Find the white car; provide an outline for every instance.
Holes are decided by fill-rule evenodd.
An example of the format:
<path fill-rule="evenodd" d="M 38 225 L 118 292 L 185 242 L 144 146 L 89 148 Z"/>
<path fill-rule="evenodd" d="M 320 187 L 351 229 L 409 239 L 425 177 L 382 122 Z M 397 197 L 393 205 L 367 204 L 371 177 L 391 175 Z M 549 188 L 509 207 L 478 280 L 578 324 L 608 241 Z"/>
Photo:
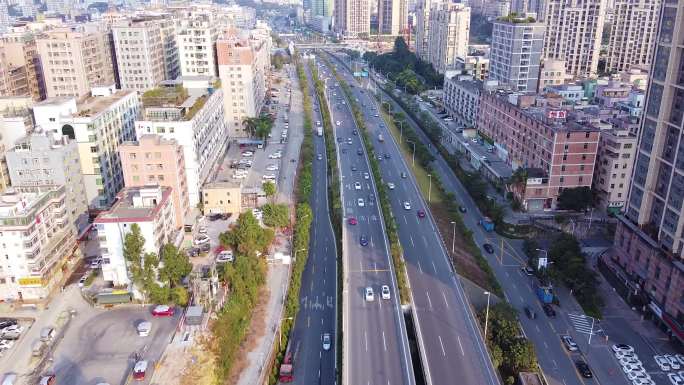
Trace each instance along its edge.
<path fill-rule="evenodd" d="M 232 178 L 237 179 L 243 179 L 247 177 L 247 174 L 245 173 L 234 173 L 232 176 Z"/>
<path fill-rule="evenodd" d="M 84 287 L 86 280 L 87 282 L 88 274 L 86 274 L 79 279 L 78 283 L 78 287 Z"/>
<path fill-rule="evenodd" d="M 639 379 L 632 380 L 632 385 L 656 385 L 654 381 L 652 379 L 648 379 L 638 378 Z"/>
<path fill-rule="evenodd" d="M 364 207 L 365 205 L 363 198 L 358 198 L 357 203 L 359 207 Z"/>
<path fill-rule="evenodd" d="M 618 360 L 621 366 L 627 365 L 630 364 L 640 365 L 642 364 L 640 360 L 639 359 L 634 357 L 626 356 L 627 357 L 623 357 Z"/>
<path fill-rule="evenodd" d="M 340 121 L 336 121 L 336 125 L 338 126 L 342 123 Z"/>
<path fill-rule="evenodd" d="M 263 212 L 259 209 L 256 208 L 252 209 L 252 214 L 255 218 L 259 219 L 263 216 Z"/>
<path fill-rule="evenodd" d="M 275 180 L 276 178 L 275 174 L 264 174 L 262 177 L 262 179 L 267 180 Z"/>
<path fill-rule="evenodd" d="M 2 333 L 22 333 L 24 329 L 24 327 L 19 325 L 12 325 L 2 329 Z"/>
<path fill-rule="evenodd" d="M 390 190 L 393 190 L 395 187 L 394 183 L 390 182 L 389 183 L 388 181 L 387 186 Z"/>
<path fill-rule="evenodd" d="M 325 333 L 324 332 L 322 342 L 323 340 L 322 346 L 323 344 L 323 349 L 327 351 L 330 350 L 331 346 L 331 337 L 329 333 Z"/>
<path fill-rule="evenodd" d="M 681 365 L 684 365 L 684 355 L 680 354 L 676 354 L 675 356 Z"/>
<path fill-rule="evenodd" d="M 242 153 L 242 156 L 245 157 L 250 157 L 254 155 L 255 154 L 251 151 L 246 151 Z"/>
<path fill-rule="evenodd" d="M 622 368 L 623 372 L 627 373 L 632 372 L 645 372 L 645 371 L 642 365 L 632 364 L 624 364 L 626 365 L 622 365 Z"/>
<path fill-rule="evenodd" d="M 574 341 L 571 336 L 567 335 L 562 335 L 561 339 L 565 346 L 567 350 L 572 351 L 578 351 L 578 346 Z"/>
<path fill-rule="evenodd" d="M 624 344 L 616 344 L 612 345 L 612 351 L 613 349 L 614 353 L 623 352 L 629 352 L 633 353 L 634 352 L 634 348 L 632 346 Z"/>
<path fill-rule="evenodd" d="M 406 201 L 404 201 L 403 205 L 405 210 L 411 210 L 411 206 L 410 202 Z"/>
<path fill-rule="evenodd" d="M 272 153 L 274 154 L 270 154 L 269 157 L 271 159 L 279 159 L 283 156 L 282 155 L 281 153 Z"/>
<path fill-rule="evenodd" d="M 618 360 L 619 359 L 623 357 L 633 357 L 638 358 L 638 357 L 634 352 L 624 351 L 617 351 L 619 352 L 615 352 L 615 356 Z"/>
<path fill-rule="evenodd" d="M 229 262 L 233 262 L 234 260 L 233 254 L 231 250 L 223 250 L 217 255 L 216 262 L 219 263 Z"/>
<path fill-rule="evenodd" d="M 355 190 L 361 190 L 361 183 L 359 182 L 355 182 L 354 185 Z"/>
<path fill-rule="evenodd" d="M 670 362 L 666 357 L 658 355 L 654 356 L 654 358 L 656 363 L 662 371 L 669 371 L 672 369 L 670 363 Z"/>
<path fill-rule="evenodd" d="M 387 285 L 383 285 L 381 289 L 381 295 L 383 300 L 388 300 L 391 298 L 389 286 Z"/>
<path fill-rule="evenodd" d="M 679 370 L 681 367 L 679 362 L 675 356 L 671 355 L 665 355 L 664 357 L 668 360 L 673 371 L 674 370 Z"/>
<path fill-rule="evenodd" d="M 363 174 L 364 179 L 368 180 L 370 178 L 369 173 L 366 172 L 364 173 Z"/>
<path fill-rule="evenodd" d="M 373 301 L 374 301 L 374 293 L 372 288 L 370 287 L 366 287 L 365 292 L 365 300 L 370 302 Z"/>
<path fill-rule="evenodd" d="M 268 171 L 277 171 L 279 168 L 279 166 L 275 164 L 272 164 L 266 167 L 267 172 Z"/>
<path fill-rule="evenodd" d="M 195 245 L 199 245 L 210 242 L 210 238 L 208 236 L 204 235 L 199 235 L 193 240 L 193 244 Z"/>
<path fill-rule="evenodd" d="M 634 381 L 638 379 L 645 380 L 651 380 L 651 376 L 648 373 L 644 372 L 631 372 L 626 374 L 626 375 L 629 380 L 634 382 Z"/>
<path fill-rule="evenodd" d="M 15 341 L 11 340 L 0 340 L 0 350 L 5 350 L 9 349 L 14 345 Z"/>
<path fill-rule="evenodd" d="M 674 385 L 684 385 L 684 378 L 682 378 L 679 374 L 675 373 L 669 373 L 668 376 L 668 378 L 671 384 Z"/>

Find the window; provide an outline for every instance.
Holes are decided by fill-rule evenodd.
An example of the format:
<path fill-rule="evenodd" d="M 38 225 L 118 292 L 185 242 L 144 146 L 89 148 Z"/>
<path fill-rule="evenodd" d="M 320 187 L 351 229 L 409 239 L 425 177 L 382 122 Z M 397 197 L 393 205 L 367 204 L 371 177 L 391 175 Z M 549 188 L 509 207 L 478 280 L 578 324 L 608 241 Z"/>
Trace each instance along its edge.
<path fill-rule="evenodd" d="M 561 184 L 564 182 L 564 177 L 560 177 L 560 180 L 559 180 Z"/>
<path fill-rule="evenodd" d="M 132 178 L 133 181 L 135 182 L 139 182 L 140 180 L 140 176 L 138 175 L 134 175 Z"/>
<path fill-rule="evenodd" d="M 564 165 L 561 166 L 561 171 L 565 171 L 566 170 L 566 166 Z"/>
<path fill-rule="evenodd" d="M 584 143 L 583 145 L 583 149 L 587 149 L 588 147 L 588 143 Z"/>

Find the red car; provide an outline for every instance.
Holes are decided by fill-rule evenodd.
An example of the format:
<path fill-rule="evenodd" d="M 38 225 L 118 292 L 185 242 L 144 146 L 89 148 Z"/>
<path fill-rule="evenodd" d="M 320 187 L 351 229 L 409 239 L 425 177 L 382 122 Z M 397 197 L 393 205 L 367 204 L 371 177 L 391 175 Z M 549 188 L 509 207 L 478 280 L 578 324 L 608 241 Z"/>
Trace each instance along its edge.
<path fill-rule="evenodd" d="M 424 218 L 426 215 L 425 211 L 421 209 L 417 211 L 417 214 L 419 218 Z"/>
<path fill-rule="evenodd" d="M 137 361 L 135 365 L 133 371 L 133 378 L 136 380 L 141 381 L 145 379 L 146 372 L 148 365 L 147 361 Z"/>
<path fill-rule="evenodd" d="M 352 217 L 351 216 L 348 220 L 348 224 L 351 225 L 356 225 L 358 223 L 356 218 Z"/>
<path fill-rule="evenodd" d="M 158 317 L 174 316 L 174 308 L 167 305 L 157 305 L 152 311 L 152 315 Z"/>

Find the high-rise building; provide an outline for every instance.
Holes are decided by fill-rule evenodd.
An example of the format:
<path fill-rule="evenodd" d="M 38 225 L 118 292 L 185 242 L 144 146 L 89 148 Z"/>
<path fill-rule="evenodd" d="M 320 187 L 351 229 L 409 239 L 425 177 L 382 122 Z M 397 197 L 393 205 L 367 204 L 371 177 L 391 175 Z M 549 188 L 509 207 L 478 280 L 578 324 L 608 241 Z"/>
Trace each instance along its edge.
<path fill-rule="evenodd" d="M 10 22 L 8 10 L 8 5 L 7 0 L 0 0 L 0 33 L 4 33 L 7 32 L 10 26 Z"/>
<path fill-rule="evenodd" d="M 318 16 L 330 18 L 333 16 L 334 6 L 334 0 L 312 0 L 311 5 L 311 13 L 312 17 Z"/>
<path fill-rule="evenodd" d="M 416 28 L 415 49 L 416 55 L 425 61 L 429 61 L 429 52 L 428 43 L 430 23 L 429 25 L 430 12 L 433 2 L 432 0 L 418 0 L 416 4 L 415 14 L 416 16 Z"/>
<path fill-rule="evenodd" d="M 567 74 L 576 77 L 595 75 L 597 71 L 606 5 L 606 0 L 546 0 L 546 10 L 545 14 L 546 34 L 544 42 L 544 58 L 564 60 Z"/>
<path fill-rule="evenodd" d="M 24 1 L 20 1 L 20 9 L 23 17 L 35 17 L 36 15 L 36 9 L 35 5 L 32 0 L 22 0 Z"/>
<path fill-rule="evenodd" d="M 611 25 L 610 36 L 606 58 L 606 71 L 615 71 L 620 72 L 628 70 L 633 66 L 641 66 L 645 68 L 649 66 L 655 44 L 657 23 L 659 15 L 661 0 L 614 0 L 613 21 Z"/>
<path fill-rule="evenodd" d="M 334 27 L 337 32 L 349 37 L 370 36 L 370 20 L 371 8 L 370 1 L 366 0 L 335 0 L 334 11 L 335 18 Z"/>
<path fill-rule="evenodd" d="M 684 265 L 682 261 L 684 254 L 684 144 L 681 139 L 684 127 L 684 51 L 680 48 L 684 43 L 684 0 L 663 2 L 658 24 L 657 41 L 651 67 L 651 76 L 639 138 L 637 154 L 624 216 L 619 216 L 614 242 L 614 253 L 607 261 L 618 271 L 632 295 L 637 297 L 640 303 L 649 304 L 644 308 L 675 338 L 684 342 Z"/>
<path fill-rule="evenodd" d="M 112 27 L 113 38 L 115 49 L 119 80 L 122 89 L 139 91 L 143 92 L 156 86 L 160 81 L 165 80 L 166 76 L 164 62 L 164 51 L 160 24 L 153 20 L 129 20 L 122 23 L 117 24 Z"/>
<path fill-rule="evenodd" d="M 378 29 L 380 34 L 391 35 L 399 35 L 405 27 L 407 20 L 402 19 L 405 15 L 406 0 L 378 0 Z"/>
<path fill-rule="evenodd" d="M 29 96 L 37 101 L 45 98 L 45 87 L 40 59 L 37 50 L 36 41 L 34 35 L 30 33 L 8 33 L 0 36 L 0 95 L 9 96 Z"/>
<path fill-rule="evenodd" d="M 193 12 L 180 20 L 177 32 L 178 51 L 179 55 L 181 72 L 181 76 L 203 76 L 218 77 L 218 73 L 216 65 L 215 44 L 219 34 L 219 25 L 217 16 L 210 10 L 201 9 Z"/>
<path fill-rule="evenodd" d="M 114 70 L 110 45 L 109 35 L 102 24 L 89 23 L 67 28 L 57 28 L 46 32 L 37 38 L 37 47 L 41 58 L 47 97 L 70 96 L 79 98 L 88 94 L 92 87 L 115 84 Z"/>
<path fill-rule="evenodd" d="M 545 25 L 527 18 L 517 18 L 511 16 L 496 20 L 493 25 L 490 59 L 490 78 L 498 81 L 502 84 L 508 84 L 513 90 L 526 91 L 536 91 L 539 79 L 539 71 L 544 41 Z"/>
<path fill-rule="evenodd" d="M 227 125 L 229 137 L 245 137 L 250 136 L 243 123 L 245 118 L 258 116 L 263 107 L 266 94 L 267 78 L 270 65 L 270 37 L 247 39 L 228 33 L 217 41 L 217 50 L 219 73 L 222 85 L 226 92 L 224 96 L 224 117 Z"/>
<path fill-rule="evenodd" d="M 443 3 L 432 8 L 429 15 L 429 24 L 428 49 L 429 51 L 428 60 L 436 71 L 442 73 L 449 69 L 454 69 L 457 61 L 457 57 L 463 57 L 467 56 L 468 52 L 470 21 L 470 8 L 460 3 Z"/>
<path fill-rule="evenodd" d="M 510 5 L 510 13 L 515 13 L 519 15 L 527 14 L 531 15 L 540 20 L 544 19 L 545 10 L 546 4 L 546 0 L 511 0 Z"/>
<path fill-rule="evenodd" d="M 96 210 L 109 207 L 123 185 L 123 177 L 118 150 L 119 143 L 135 139 L 134 123 L 140 109 L 140 101 L 136 91 L 116 91 L 111 85 L 110 87 L 93 88 L 91 97 L 81 99 L 77 102 L 75 98 L 59 98 L 49 99 L 33 106 L 36 125 L 41 127 L 47 132 L 59 136 L 66 135 L 77 142 L 85 189 L 89 207 Z"/>

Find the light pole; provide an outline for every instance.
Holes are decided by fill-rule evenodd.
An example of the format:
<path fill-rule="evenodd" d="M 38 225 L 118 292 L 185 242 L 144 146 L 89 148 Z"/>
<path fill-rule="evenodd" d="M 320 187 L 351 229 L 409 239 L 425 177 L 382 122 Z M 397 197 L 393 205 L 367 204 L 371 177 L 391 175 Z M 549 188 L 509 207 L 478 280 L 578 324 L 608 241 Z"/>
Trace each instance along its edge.
<path fill-rule="evenodd" d="M 416 145 L 415 141 L 413 141 L 407 140 L 407 143 L 411 143 L 413 146 L 412 162 L 412 166 L 415 167 L 415 145 Z"/>
<path fill-rule="evenodd" d="M 400 127 L 400 144 L 402 143 L 403 137 L 403 121 L 399 120 L 395 120 L 393 119 L 394 124 L 399 123 Z"/>
<path fill-rule="evenodd" d="M 429 180 L 429 184 L 428 199 L 428 203 L 432 202 L 431 201 L 431 174 L 428 174 Z"/>
<path fill-rule="evenodd" d="M 486 344 L 487 333 L 488 321 L 488 317 L 490 301 L 491 294 L 489 291 L 485 291 L 484 294 L 487 295 L 487 303 L 485 320 L 484 335 L 484 340 Z"/>
<path fill-rule="evenodd" d="M 455 237 L 456 223 L 455 221 L 451 221 L 451 223 L 453 226 L 452 243 L 452 253 L 455 253 Z"/>
<path fill-rule="evenodd" d="M 282 318 L 279 323 L 278 332 L 279 330 L 279 348 L 281 348 L 282 342 L 282 327 L 281 325 L 283 321 L 287 320 L 291 320 L 294 318 L 292 317 L 285 317 L 287 318 Z"/>
<path fill-rule="evenodd" d="M 389 101 L 384 101 L 383 100 L 382 105 L 387 104 L 388 106 L 388 111 L 391 115 L 392 113 L 391 107 L 392 107 Z"/>

